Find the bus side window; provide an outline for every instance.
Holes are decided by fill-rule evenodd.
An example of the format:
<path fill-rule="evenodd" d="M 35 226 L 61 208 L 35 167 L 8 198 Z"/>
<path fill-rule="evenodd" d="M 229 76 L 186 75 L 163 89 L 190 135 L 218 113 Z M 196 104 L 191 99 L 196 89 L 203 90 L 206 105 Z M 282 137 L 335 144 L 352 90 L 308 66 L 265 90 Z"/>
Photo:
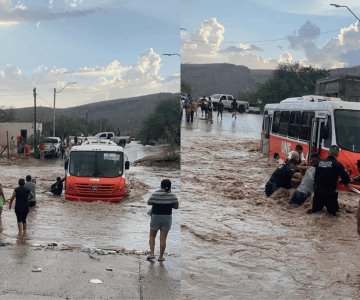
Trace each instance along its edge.
<path fill-rule="evenodd" d="M 324 139 L 324 146 L 328 148 L 329 147 L 333 144 L 331 143 L 332 135 L 332 129 L 331 118 L 332 117 L 328 116 L 327 124 L 328 132 L 328 138 L 326 139 Z"/>
<path fill-rule="evenodd" d="M 315 113 L 313 112 L 303 112 L 302 117 L 301 127 L 299 137 L 302 140 L 309 141 L 311 136 L 311 133 L 312 121 L 315 116 Z"/>
<path fill-rule="evenodd" d="M 272 127 L 272 133 L 277 133 L 279 132 L 280 116 L 280 111 L 275 111 L 274 114 L 273 122 Z"/>
<path fill-rule="evenodd" d="M 299 135 L 301 122 L 301 112 L 299 111 L 292 111 L 290 115 L 290 119 L 289 132 L 288 134 L 289 136 L 297 139 Z"/>
<path fill-rule="evenodd" d="M 280 115 L 280 121 L 279 130 L 279 134 L 287 136 L 288 132 L 289 125 L 290 113 L 289 111 L 282 111 Z"/>

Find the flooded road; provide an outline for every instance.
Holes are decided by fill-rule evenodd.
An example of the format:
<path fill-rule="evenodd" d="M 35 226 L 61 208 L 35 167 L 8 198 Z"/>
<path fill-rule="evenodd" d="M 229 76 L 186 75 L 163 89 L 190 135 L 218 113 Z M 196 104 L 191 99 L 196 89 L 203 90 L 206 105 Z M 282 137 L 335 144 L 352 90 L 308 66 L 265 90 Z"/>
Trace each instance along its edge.
<path fill-rule="evenodd" d="M 305 214 L 311 203 L 307 202 L 301 207 L 293 207 L 287 204 L 289 196 L 285 191 L 274 198 L 265 198 L 264 185 L 277 166 L 258 152 L 262 116 L 242 114 L 235 120 L 226 112 L 221 123 L 215 116 L 213 125 L 195 118 L 193 124 L 182 123 L 181 173 L 182 180 L 181 195 L 183 202 L 181 211 L 182 267 L 182 293 L 184 299 L 300 299 L 308 298 L 317 299 L 358 299 L 360 295 L 360 243 L 356 231 L 356 210 L 358 206 L 358 197 L 351 193 L 345 192 L 339 193 L 340 217 L 331 217 L 325 213 L 311 215 Z"/>
<path fill-rule="evenodd" d="M 148 235 L 150 218 L 146 214 L 149 208 L 146 203 L 150 193 L 158 189 L 163 178 L 169 178 L 173 183 L 173 192 L 178 193 L 180 189 L 180 169 L 174 168 L 131 166 L 127 174 L 127 183 L 128 195 L 122 203 L 115 204 L 100 202 L 87 203 L 66 201 L 63 196 L 59 197 L 53 196 L 49 191 L 51 184 L 55 182 L 57 176 L 64 176 L 63 160 L 59 159 L 55 160 L 17 159 L 8 162 L 6 158 L 2 158 L 0 181 L 3 186 L 5 195 L 8 200 L 20 177 L 24 178 L 28 174 L 37 179 L 37 206 L 29 213 L 27 241 L 29 244 L 54 242 L 75 247 L 115 249 L 123 248 L 143 251 L 148 250 Z M 17 228 L 14 210 L 9 211 L 8 205 L 4 205 L 2 221 L 3 230 L 0 236 L 0 242 L 15 244 L 17 235 Z M 130 162 L 159 152 L 159 147 L 143 146 L 133 142 L 126 146 L 125 150 Z M 173 226 L 168 238 L 167 252 L 179 255 L 180 235 L 179 212 L 175 211 L 173 217 Z"/>

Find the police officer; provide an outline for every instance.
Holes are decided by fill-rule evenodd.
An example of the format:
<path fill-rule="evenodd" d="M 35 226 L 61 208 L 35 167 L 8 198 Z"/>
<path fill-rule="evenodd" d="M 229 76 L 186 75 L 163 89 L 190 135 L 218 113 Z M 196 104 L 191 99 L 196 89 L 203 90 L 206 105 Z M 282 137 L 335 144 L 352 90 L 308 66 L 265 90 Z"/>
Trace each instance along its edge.
<path fill-rule="evenodd" d="M 350 178 L 343 165 L 335 159 L 339 156 L 339 149 L 336 145 L 332 145 L 329 149 L 329 156 L 325 160 L 321 160 L 316 167 L 315 177 L 314 182 L 314 194 L 312 207 L 309 211 L 309 213 L 314 213 L 318 212 L 322 210 L 325 205 L 329 214 L 335 215 L 339 210 L 338 198 L 338 194 L 336 191 L 336 187 L 340 175 L 341 178 L 341 183 L 346 185 L 350 182 Z"/>

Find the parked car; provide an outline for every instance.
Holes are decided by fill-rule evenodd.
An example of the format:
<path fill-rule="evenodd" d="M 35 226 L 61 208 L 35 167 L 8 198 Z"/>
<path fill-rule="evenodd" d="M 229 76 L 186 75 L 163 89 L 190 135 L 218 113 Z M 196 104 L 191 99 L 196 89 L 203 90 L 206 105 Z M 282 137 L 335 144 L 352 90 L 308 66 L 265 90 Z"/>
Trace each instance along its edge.
<path fill-rule="evenodd" d="M 91 137 L 87 137 L 87 139 L 91 140 L 92 139 L 108 139 L 114 142 L 120 146 L 125 147 L 126 144 L 131 142 L 131 137 L 129 136 L 118 136 L 113 133 L 115 132 L 99 132 L 101 133 L 97 133 L 95 136 Z"/>
<path fill-rule="evenodd" d="M 223 105 L 224 103 L 224 109 L 226 109 L 230 111 L 232 110 L 232 103 L 234 99 L 235 99 L 233 95 L 221 94 L 214 94 L 210 96 L 214 106 L 214 110 L 217 110 L 217 106 L 221 98 Z M 238 105 L 238 111 L 241 113 L 247 111 L 249 103 L 246 101 L 236 100 L 236 101 Z"/>
<path fill-rule="evenodd" d="M 247 111 L 249 113 L 253 113 L 260 114 L 261 112 L 260 106 L 256 104 L 249 104 L 249 107 Z"/>
<path fill-rule="evenodd" d="M 42 141 L 45 145 L 44 156 L 47 157 L 52 156 L 51 149 L 52 144 L 54 144 L 55 148 L 55 152 L 54 154 L 57 158 L 61 151 L 60 150 L 60 146 L 62 142 L 60 138 L 58 137 L 45 137 Z"/>

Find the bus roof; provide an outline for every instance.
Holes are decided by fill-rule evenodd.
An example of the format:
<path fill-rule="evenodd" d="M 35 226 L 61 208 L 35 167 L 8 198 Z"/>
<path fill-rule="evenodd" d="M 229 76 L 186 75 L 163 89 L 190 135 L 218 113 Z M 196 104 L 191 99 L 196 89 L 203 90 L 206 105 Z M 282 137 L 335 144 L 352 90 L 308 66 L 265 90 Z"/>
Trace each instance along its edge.
<path fill-rule="evenodd" d="M 100 139 L 96 140 L 88 140 L 77 146 L 73 146 L 70 151 L 97 151 L 102 152 L 100 151 L 111 152 L 124 152 L 123 147 L 118 146 L 117 144 L 109 140 L 105 139 Z"/>
<path fill-rule="evenodd" d="M 330 102 L 338 101 L 342 101 L 340 98 L 330 97 L 315 95 L 304 95 L 306 96 L 298 97 L 292 97 L 281 101 L 280 103 L 290 103 L 309 102 L 315 102 L 332 101 Z"/>
<path fill-rule="evenodd" d="M 283 100 L 279 103 L 267 104 L 265 106 L 265 110 L 300 110 L 328 110 L 341 109 L 360 110 L 360 102 L 354 102 L 344 101 L 339 98 L 313 95 L 307 95 L 307 96 L 287 98 L 288 99 Z"/>

